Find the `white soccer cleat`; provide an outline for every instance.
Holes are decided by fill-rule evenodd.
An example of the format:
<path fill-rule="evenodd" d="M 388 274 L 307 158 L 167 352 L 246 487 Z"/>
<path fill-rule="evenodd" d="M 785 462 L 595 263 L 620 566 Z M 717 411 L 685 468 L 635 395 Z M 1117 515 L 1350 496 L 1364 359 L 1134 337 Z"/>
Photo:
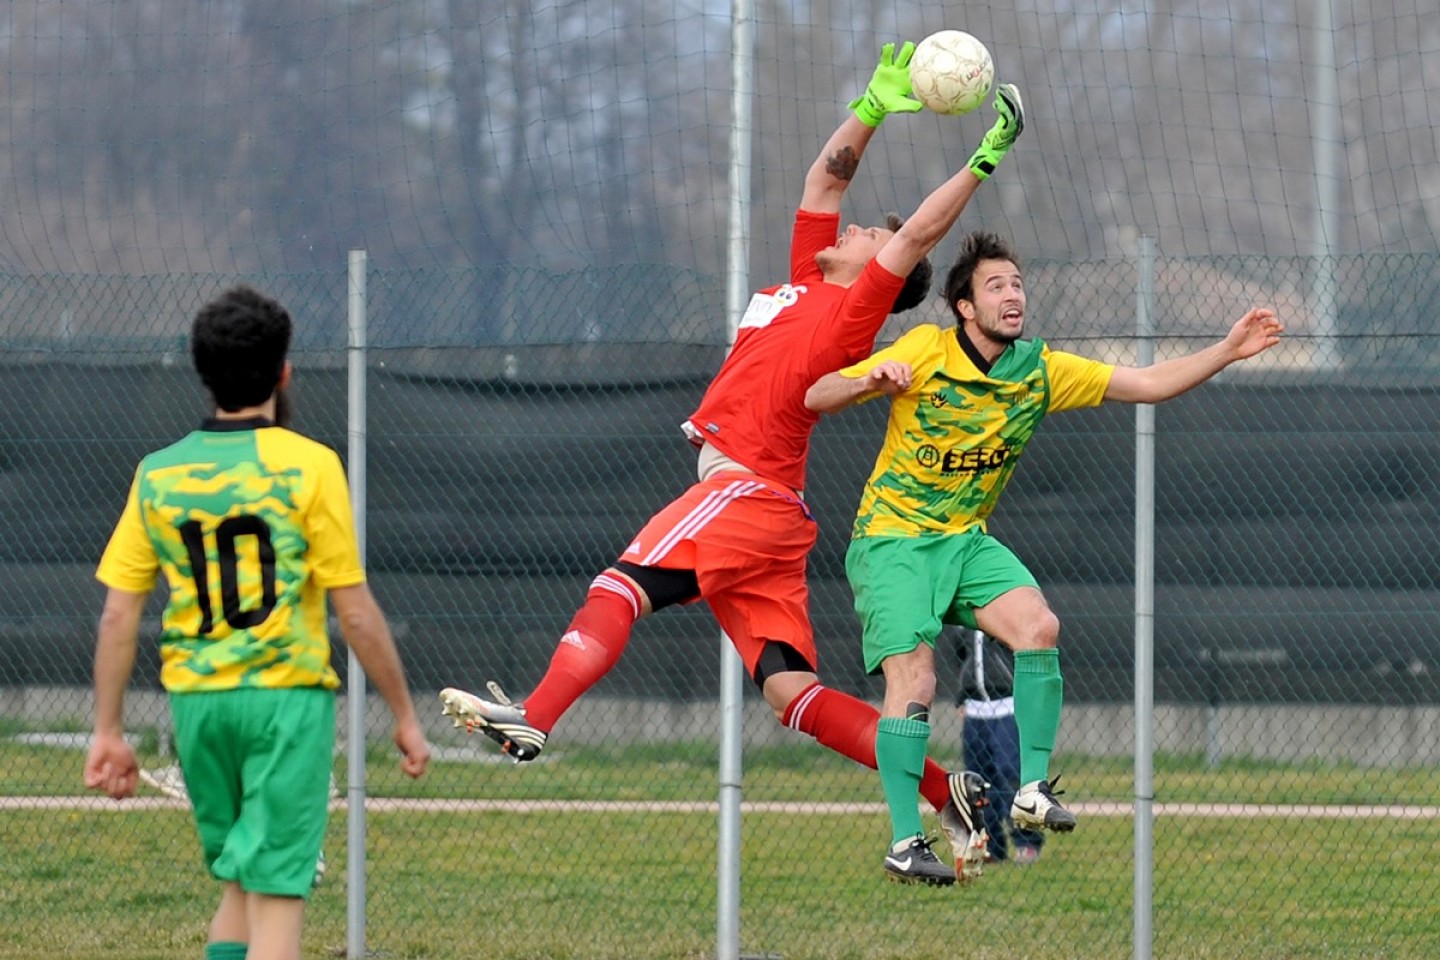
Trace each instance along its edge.
<path fill-rule="evenodd" d="M 444 688 L 440 694 L 444 715 L 453 717 L 456 727 L 464 727 L 468 733 L 481 732 L 501 745 L 502 750 L 518 763 L 535 759 L 543 748 L 548 735 L 527 722 L 523 706 L 514 704 L 493 680 L 486 685 L 497 701 L 490 701 L 456 688 Z"/>
<path fill-rule="evenodd" d="M 1075 815 L 1061 805 L 1055 796 L 1064 792 L 1053 789 L 1051 781 L 1041 780 L 1024 785 L 1017 793 L 1011 807 L 1011 819 L 1018 827 L 1034 830 L 1046 829 L 1058 832 L 1069 832 L 1074 830 L 1077 822 Z M 1059 782 L 1058 775 L 1052 783 L 1057 786 Z"/>

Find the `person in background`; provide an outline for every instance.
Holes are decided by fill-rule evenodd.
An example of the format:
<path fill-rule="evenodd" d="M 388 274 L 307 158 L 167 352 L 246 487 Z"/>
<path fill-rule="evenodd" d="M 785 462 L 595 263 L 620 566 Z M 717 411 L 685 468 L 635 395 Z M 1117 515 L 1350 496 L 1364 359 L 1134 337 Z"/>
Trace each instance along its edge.
<path fill-rule="evenodd" d="M 1015 716 L 1011 656 L 1006 648 L 977 629 L 952 630 L 960 666 L 958 674 L 957 710 L 962 721 L 962 765 L 988 781 L 987 797 L 989 801 L 982 809 L 988 839 L 986 862 L 1011 860 L 1018 864 L 1031 864 L 1039 858 L 1045 838 L 1043 833 L 1014 825 L 1009 809 L 1020 782 L 1019 737 Z"/>
<path fill-rule="evenodd" d="M 336 452 L 285 427 L 292 317 L 278 302 L 244 285 L 226 291 L 199 309 L 190 331 L 193 365 L 214 400 L 213 414 L 196 431 L 142 459 L 96 576 L 108 588 L 98 629 L 94 668 L 95 714 L 93 741 L 84 766 L 84 784 L 119 800 L 134 795 L 139 774 L 135 753 L 124 737 L 123 700 L 136 658 L 141 614 L 162 572 L 170 589 L 160 633 L 161 681 L 169 696 L 179 762 L 207 869 L 223 886 L 204 950 L 205 960 L 299 960 L 304 907 L 316 878 L 328 813 L 338 677 L 332 666 L 326 600 L 332 604 L 345 640 L 392 713 L 403 773 L 421 777 L 430 755 L 386 619 L 369 589 L 359 555 L 346 476 Z"/>

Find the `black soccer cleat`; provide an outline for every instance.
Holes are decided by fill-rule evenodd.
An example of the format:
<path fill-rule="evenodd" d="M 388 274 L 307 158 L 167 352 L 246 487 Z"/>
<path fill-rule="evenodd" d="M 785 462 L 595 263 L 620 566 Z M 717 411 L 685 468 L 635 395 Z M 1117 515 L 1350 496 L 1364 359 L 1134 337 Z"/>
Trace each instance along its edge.
<path fill-rule="evenodd" d="M 950 799 L 940 813 L 940 823 L 950 843 L 955 863 L 955 873 L 959 882 L 964 883 L 977 879 L 982 875 L 989 838 L 985 828 L 981 808 L 988 805 L 987 789 L 991 786 L 980 775 L 971 771 L 948 773 Z"/>
<path fill-rule="evenodd" d="M 956 880 L 955 873 L 937 858 L 931 849 L 931 840 L 918 835 L 909 841 L 903 841 L 886 854 L 884 868 L 889 879 L 895 882 L 911 884 L 920 883 L 937 886 L 952 885 Z"/>

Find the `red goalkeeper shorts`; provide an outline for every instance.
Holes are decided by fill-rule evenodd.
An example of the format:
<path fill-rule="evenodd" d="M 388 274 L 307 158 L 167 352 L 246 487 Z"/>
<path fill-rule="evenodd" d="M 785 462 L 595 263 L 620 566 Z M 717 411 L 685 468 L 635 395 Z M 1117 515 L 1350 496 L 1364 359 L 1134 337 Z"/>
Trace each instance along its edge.
<path fill-rule="evenodd" d="M 817 527 L 803 502 L 786 487 L 744 472 L 723 472 L 693 486 L 654 516 L 628 546 L 620 560 L 644 566 L 694 570 L 703 597 L 735 646 L 752 677 L 765 641 L 787 642 L 815 666 L 816 652 L 808 613 L 807 556 L 817 540 Z"/>

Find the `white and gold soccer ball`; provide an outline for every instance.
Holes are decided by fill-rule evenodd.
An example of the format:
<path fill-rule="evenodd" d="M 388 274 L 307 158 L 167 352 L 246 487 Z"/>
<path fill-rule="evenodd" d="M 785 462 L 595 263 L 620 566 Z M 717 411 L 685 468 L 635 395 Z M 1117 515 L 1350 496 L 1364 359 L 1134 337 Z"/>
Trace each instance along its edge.
<path fill-rule="evenodd" d="M 947 115 L 966 114 L 981 105 L 990 91 L 994 80 L 994 64 L 990 53 L 984 44 L 971 34 L 957 30 L 942 30 L 927 36 L 916 47 L 909 64 L 913 95 L 930 110 Z"/>

